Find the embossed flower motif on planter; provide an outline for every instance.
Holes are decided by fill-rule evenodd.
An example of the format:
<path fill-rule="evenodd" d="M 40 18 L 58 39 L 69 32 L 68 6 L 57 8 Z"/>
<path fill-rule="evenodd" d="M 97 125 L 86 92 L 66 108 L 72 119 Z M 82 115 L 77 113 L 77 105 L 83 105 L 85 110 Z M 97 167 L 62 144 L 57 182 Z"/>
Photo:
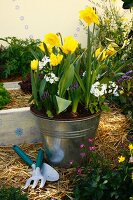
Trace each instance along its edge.
<path fill-rule="evenodd" d="M 15 132 L 17 136 L 22 136 L 23 134 L 23 129 L 21 128 L 16 128 Z"/>

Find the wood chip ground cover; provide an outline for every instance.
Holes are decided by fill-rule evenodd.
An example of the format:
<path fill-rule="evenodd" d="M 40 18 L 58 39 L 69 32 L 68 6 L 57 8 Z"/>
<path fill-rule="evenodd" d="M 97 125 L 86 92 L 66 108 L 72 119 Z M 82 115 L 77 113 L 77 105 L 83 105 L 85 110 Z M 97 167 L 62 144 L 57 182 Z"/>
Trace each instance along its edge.
<path fill-rule="evenodd" d="M 28 102 L 31 96 L 31 94 L 25 94 L 21 89 L 19 90 L 9 90 L 9 91 L 11 98 L 11 102 L 6 105 L 3 109 L 20 108 L 23 107 L 28 107 L 30 104 Z"/>
<path fill-rule="evenodd" d="M 120 110 L 115 108 L 116 109 L 111 109 L 109 113 L 103 112 L 101 118 L 95 142 L 96 147 L 98 152 L 102 155 L 112 160 L 118 157 L 121 145 L 126 145 L 127 141 L 127 130 L 129 127 L 129 122 L 127 118 L 122 114 Z M 29 173 L 31 169 L 27 167 L 27 165 L 23 163 L 21 159 L 12 150 L 11 146 L 3 147 L 1 145 L 0 150 L 0 185 L 12 186 L 17 187 L 23 187 L 26 180 L 30 175 Z M 66 195 L 70 197 L 70 200 L 72 200 L 71 196 L 72 192 L 72 187 L 71 178 L 74 172 L 75 172 L 75 168 L 71 168 L 67 169 L 61 168 L 56 167 L 56 170 L 60 173 L 60 178 L 58 182 L 53 183 L 47 182 L 44 188 L 42 189 L 37 188 L 33 190 L 30 186 L 27 191 L 29 200 L 42 200 L 42 199 L 46 200 L 54 198 L 56 200 L 60 200 Z M 23 150 L 27 152 L 29 156 L 33 159 L 35 159 L 37 154 L 38 149 L 43 145 L 39 143 L 37 144 L 24 144 L 20 145 Z"/>

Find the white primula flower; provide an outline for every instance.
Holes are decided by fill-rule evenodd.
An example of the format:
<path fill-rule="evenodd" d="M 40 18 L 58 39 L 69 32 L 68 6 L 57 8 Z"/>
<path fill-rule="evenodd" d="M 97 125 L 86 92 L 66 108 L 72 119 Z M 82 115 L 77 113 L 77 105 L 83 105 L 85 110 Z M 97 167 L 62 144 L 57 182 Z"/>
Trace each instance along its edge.
<path fill-rule="evenodd" d="M 50 58 L 45 55 L 42 60 L 43 61 L 39 61 L 39 70 L 41 70 L 49 61 L 50 63 Z"/>
<path fill-rule="evenodd" d="M 109 87 L 108 93 L 112 93 L 114 96 L 118 96 L 118 94 L 117 89 L 118 91 L 118 85 L 115 84 L 117 83 L 110 81 L 109 80 L 109 84 L 108 89 Z"/>
<path fill-rule="evenodd" d="M 45 78 L 47 83 L 48 81 L 49 83 L 50 79 L 47 75 Z"/>
<path fill-rule="evenodd" d="M 107 93 L 107 84 L 100 84 L 100 81 L 99 83 L 98 81 L 94 83 L 91 88 L 90 93 L 97 97 L 102 96 Z"/>
<path fill-rule="evenodd" d="M 39 61 L 39 70 L 41 70 L 44 66 L 43 62 L 41 61 Z"/>
<path fill-rule="evenodd" d="M 109 94 L 113 92 L 112 88 L 111 90 L 110 88 L 108 91 Z"/>
<path fill-rule="evenodd" d="M 48 83 L 52 84 L 58 81 L 59 79 L 60 78 L 56 77 L 56 75 L 52 72 L 47 74 L 44 76 L 44 80 L 45 78 L 46 82 L 50 82 Z"/>
<path fill-rule="evenodd" d="M 55 74 L 51 72 L 51 77 L 54 78 L 55 78 Z"/>
<path fill-rule="evenodd" d="M 86 75 L 86 71 L 84 72 L 83 72 L 82 76 L 84 77 Z"/>
<path fill-rule="evenodd" d="M 94 83 L 94 87 L 100 86 L 100 81 L 99 83 L 98 81 Z"/>
<path fill-rule="evenodd" d="M 50 78 L 49 81 L 52 85 L 54 83 L 54 79 Z"/>
<path fill-rule="evenodd" d="M 57 77 L 55 77 L 54 80 L 57 81 L 60 79 Z"/>
<path fill-rule="evenodd" d="M 91 88 L 90 93 L 97 97 L 103 96 L 104 94 L 111 93 L 116 96 L 118 96 L 117 89 L 118 91 L 118 87 L 115 82 L 109 81 L 109 84 L 108 85 L 103 83 L 104 84 L 99 84 L 101 83 L 97 81 L 97 82 L 94 83 Z"/>
<path fill-rule="evenodd" d="M 49 57 L 45 55 L 42 60 L 44 64 L 44 67 L 49 61 L 50 63 L 50 58 Z"/>
<path fill-rule="evenodd" d="M 107 92 L 107 84 L 103 84 L 102 83 L 101 88 L 105 95 Z"/>

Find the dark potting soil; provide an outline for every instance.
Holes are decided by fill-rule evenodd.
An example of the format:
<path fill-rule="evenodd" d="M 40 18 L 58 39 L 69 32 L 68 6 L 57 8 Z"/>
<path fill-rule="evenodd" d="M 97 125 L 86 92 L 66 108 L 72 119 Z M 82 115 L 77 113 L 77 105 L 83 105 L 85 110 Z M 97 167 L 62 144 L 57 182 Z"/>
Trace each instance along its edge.
<path fill-rule="evenodd" d="M 69 120 L 74 120 L 84 118 L 92 115 L 89 111 L 88 113 L 88 109 L 87 111 L 81 104 L 78 107 L 78 109 L 76 113 L 74 113 L 71 111 L 71 107 L 65 111 L 57 115 L 56 115 L 50 119 Z M 35 106 L 36 105 L 31 105 L 30 108 L 32 113 L 36 115 L 37 116 L 47 118 L 47 116 L 45 112 L 46 111 L 41 110 L 37 110 Z"/>

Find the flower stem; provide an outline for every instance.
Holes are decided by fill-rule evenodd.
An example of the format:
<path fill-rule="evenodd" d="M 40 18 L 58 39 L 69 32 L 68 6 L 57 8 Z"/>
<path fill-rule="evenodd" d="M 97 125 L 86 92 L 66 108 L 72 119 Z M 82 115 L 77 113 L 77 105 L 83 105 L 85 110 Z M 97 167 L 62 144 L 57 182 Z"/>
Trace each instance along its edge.
<path fill-rule="evenodd" d="M 86 96 L 86 108 L 88 108 L 90 97 L 91 82 L 91 47 L 90 34 L 90 30 L 88 26 L 88 31 L 87 46 L 87 55 L 86 70 L 86 89 L 87 87 Z"/>

